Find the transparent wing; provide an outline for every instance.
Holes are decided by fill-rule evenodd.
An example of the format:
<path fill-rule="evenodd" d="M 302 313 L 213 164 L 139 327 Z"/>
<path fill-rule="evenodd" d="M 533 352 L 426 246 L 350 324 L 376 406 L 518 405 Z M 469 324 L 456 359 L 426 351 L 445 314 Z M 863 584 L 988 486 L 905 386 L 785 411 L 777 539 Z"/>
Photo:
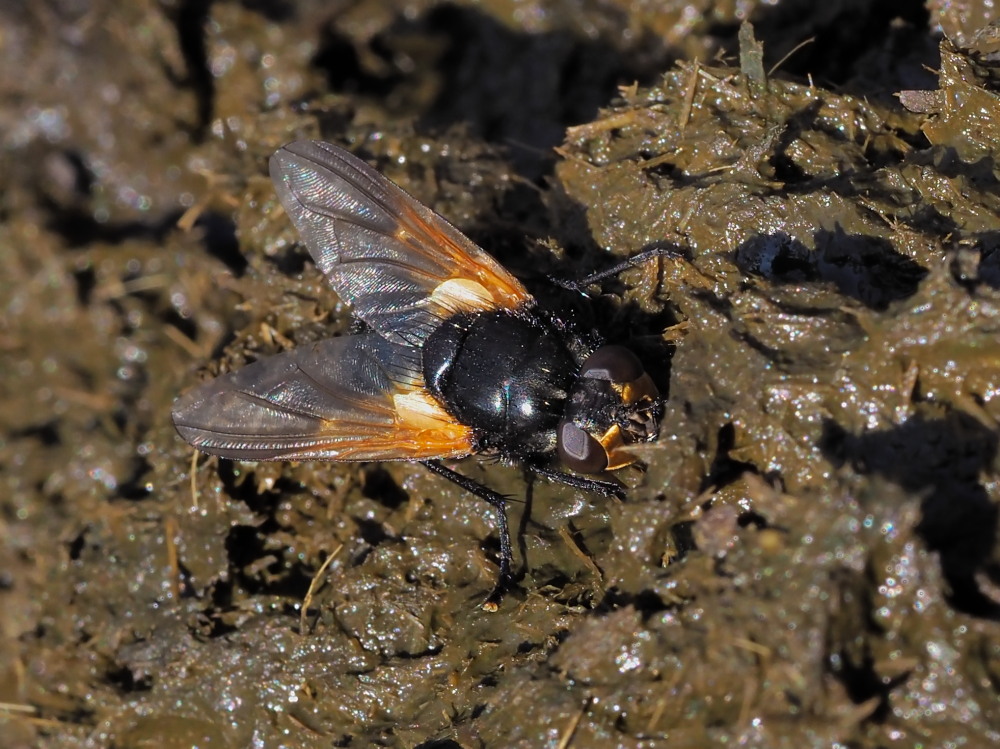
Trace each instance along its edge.
<path fill-rule="evenodd" d="M 264 359 L 203 384 L 178 399 L 171 416 L 181 437 L 201 451 L 228 458 L 251 461 L 282 460 L 406 460 L 465 456 L 473 451 L 472 430 L 454 420 L 424 388 L 419 366 L 419 350 L 390 342 L 375 333 L 330 339 Z"/>
<path fill-rule="evenodd" d="M 518 280 L 455 228 L 355 156 L 331 144 L 315 141 L 298 141 L 279 149 L 270 160 L 270 173 L 280 199 L 314 259 L 337 293 L 354 307 L 354 313 L 389 340 L 418 346 L 447 317 L 460 310 L 513 309 L 532 302 L 532 298 Z"/>

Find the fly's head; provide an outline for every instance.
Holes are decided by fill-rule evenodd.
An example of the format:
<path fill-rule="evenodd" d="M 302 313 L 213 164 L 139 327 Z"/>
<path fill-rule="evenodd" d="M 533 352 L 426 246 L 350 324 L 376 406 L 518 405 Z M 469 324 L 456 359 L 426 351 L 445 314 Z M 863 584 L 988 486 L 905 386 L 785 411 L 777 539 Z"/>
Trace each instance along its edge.
<path fill-rule="evenodd" d="M 636 462 L 636 458 L 627 450 L 628 445 L 655 440 L 658 434 L 658 420 L 662 402 L 657 388 L 639 360 L 628 348 L 608 344 L 597 349 L 584 362 L 568 401 L 565 414 L 557 429 L 557 452 L 564 466 L 578 472 L 593 474 L 618 469 Z"/>

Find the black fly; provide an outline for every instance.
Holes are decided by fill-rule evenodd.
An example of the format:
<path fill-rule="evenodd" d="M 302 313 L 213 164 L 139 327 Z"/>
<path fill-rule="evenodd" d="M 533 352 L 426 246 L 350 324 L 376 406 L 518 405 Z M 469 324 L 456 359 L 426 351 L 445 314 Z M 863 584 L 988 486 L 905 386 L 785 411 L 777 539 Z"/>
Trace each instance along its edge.
<path fill-rule="evenodd" d="M 259 361 L 195 388 L 176 402 L 172 418 L 182 438 L 201 451 L 235 460 L 417 461 L 495 507 L 500 541 L 500 573 L 485 606 L 493 611 L 510 580 L 511 546 L 503 496 L 438 462 L 482 452 L 520 463 L 540 476 L 606 495 L 621 495 L 619 483 L 576 474 L 600 475 L 635 462 L 626 446 L 656 439 L 659 393 L 636 356 L 621 345 L 595 345 L 540 308 L 520 282 L 455 228 L 352 154 L 328 143 L 301 141 L 280 148 L 270 159 L 270 173 L 281 201 L 321 271 L 371 332 L 330 339 Z"/>

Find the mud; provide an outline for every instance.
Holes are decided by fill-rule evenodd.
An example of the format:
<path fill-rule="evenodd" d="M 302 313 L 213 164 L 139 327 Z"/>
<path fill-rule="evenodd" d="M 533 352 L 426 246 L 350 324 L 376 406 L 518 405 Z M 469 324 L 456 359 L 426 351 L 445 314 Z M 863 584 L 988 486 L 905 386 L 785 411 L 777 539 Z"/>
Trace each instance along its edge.
<path fill-rule="evenodd" d="M 0 112 L 0 605 L 0 742 L 5 746 L 755 746 L 993 746 L 1000 738 L 1000 554 L 998 539 L 1000 383 L 1000 31 L 988 26 L 992 3 L 800 3 L 476 3 L 128 3 L 94 2 L 4 4 Z M 619 472 L 630 491 L 622 503 L 527 479 L 519 469 L 470 458 L 457 469 L 511 496 L 517 583 L 495 614 L 479 607 L 495 580 L 498 544 L 490 509 L 415 465 L 238 464 L 192 455 L 168 421 L 172 399 L 202 378 L 285 348 L 350 330 L 350 312 L 326 287 L 278 206 L 266 174 L 266 157 L 284 141 L 317 136 L 350 147 L 497 256 L 546 304 L 634 347 L 668 397 L 659 441 L 639 449 L 647 469 Z M 652 246 L 676 251 L 576 295 L 552 286 L 548 277 L 579 278 Z"/>

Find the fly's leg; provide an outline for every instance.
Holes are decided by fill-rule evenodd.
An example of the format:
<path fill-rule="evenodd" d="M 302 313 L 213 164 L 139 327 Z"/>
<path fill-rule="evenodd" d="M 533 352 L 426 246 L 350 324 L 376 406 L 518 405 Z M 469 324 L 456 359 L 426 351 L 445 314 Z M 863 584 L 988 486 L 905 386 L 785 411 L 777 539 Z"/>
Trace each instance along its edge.
<path fill-rule="evenodd" d="M 493 612 L 497 610 L 500 602 L 511 583 L 512 547 L 506 512 L 507 497 L 461 474 L 446 467 L 439 461 L 420 461 L 425 467 L 488 503 L 494 508 L 497 518 L 497 529 L 499 534 L 500 548 L 499 571 L 498 578 L 494 588 L 482 605 L 485 610 Z"/>
<path fill-rule="evenodd" d="M 529 465 L 525 466 L 533 473 L 544 478 L 561 483 L 575 488 L 600 494 L 607 497 L 625 498 L 625 491 L 623 486 L 617 482 L 593 479 L 575 475 L 542 466 Z"/>
<path fill-rule="evenodd" d="M 654 244 L 646 249 L 608 268 L 590 275 L 578 280 L 567 280 L 550 277 L 551 281 L 560 287 L 583 293 L 585 288 L 608 278 L 617 276 L 624 271 L 658 258 L 687 258 L 685 251 L 673 245 L 663 244 Z"/>

